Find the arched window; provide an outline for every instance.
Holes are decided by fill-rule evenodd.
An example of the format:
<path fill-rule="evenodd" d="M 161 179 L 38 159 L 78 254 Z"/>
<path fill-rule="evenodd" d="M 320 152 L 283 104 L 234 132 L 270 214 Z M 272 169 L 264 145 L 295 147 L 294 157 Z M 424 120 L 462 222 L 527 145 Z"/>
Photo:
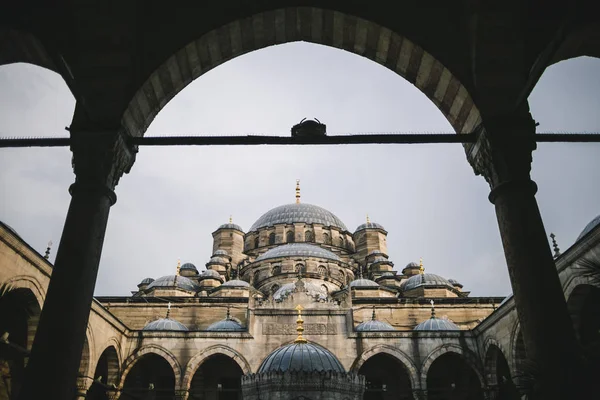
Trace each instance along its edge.
<path fill-rule="evenodd" d="M 323 235 L 323 242 L 326 244 L 331 245 L 331 236 L 330 238 L 329 234 L 325 233 Z"/>
<path fill-rule="evenodd" d="M 256 237 L 254 241 L 254 248 L 258 248 L 259 246 L 259 237 Z"/>
<path fill-rule="evenodd" d="M 328 275 L 327 274 L 327 268 L 325 266 L 321 265 L 318 267 L 318 271 L 319 275 L 324 276 Z"/>
<path fill-rule="evenodd" d="M 271 245 L 275 244 L 275 233 L 270 233 L 269 238 L 269 245 Z"/>
<path fill-rule="evenodd" d="M 260 276 L 260 271 L 255 271 L 254 274 L 254 282 L 257 282 Z"/>
<path fill-rule="evenodd" d="M 281 266 L 277 265 L 272 268 L 272 275 L 277 275 L 281 273 Z"/>
<path fill-rule="evenodd" d="M 273 294 L 278 290 L 280 286 L 276 284 L 272 285 L 270 290 L 271 294 Z"/>
<path fill-rule="evenodd" d="M 313 242 L 314 240 L 314 236 L 312 231 L 306 231 L 305 234 L 305 242 Z"/>
<path fill-rule="evenodd" d="M 324 292 L 328 294 L 329 290 L 327 286 L 323 284 L 322 283 L 321 287 L 324 291 Z"/>
<path fill-rule="evenodd" d="M 292 231 L 288 231 L 286 235 L 286 242 L 289 243 L 293 243 L 295 241 L 294 238 L 294 233 Z"/>
<path fill-rule="evenodd" d="M 339 247 L 344 247 L 345 245 L 345 241 L 343 236 L 340 236 L 338 241 L 339 245 Z"/>
<path fill-rule="evenodd" d="M 302 264 L 296 264 L 295 268 L 295 272 L 298 273 L 304 274 L 306 271 L 305 266 Z"/>

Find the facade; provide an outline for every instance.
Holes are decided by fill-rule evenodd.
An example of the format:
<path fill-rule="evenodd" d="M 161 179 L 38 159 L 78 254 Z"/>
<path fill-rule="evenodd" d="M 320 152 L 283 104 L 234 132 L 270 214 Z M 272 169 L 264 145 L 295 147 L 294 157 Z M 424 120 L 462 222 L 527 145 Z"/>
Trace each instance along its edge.
<path fill-rule="evenodd" d="M 485 399 L 508 398 L 530 392 L 535 384 L 527 360 L 513 298 L 471 297 L 458 280 L 448 279 L 425 270 L 422 262 L 410 262 L 400 269 L 387 257 L 386 228 L 368 220 L 351 232 L 333 212 L 301 202 L 298 186 L 295 203 L 275 207 L 257 219 L 247 232 L 230 220 L 213 231 L 213 251 L 203 270 L 190 262 L 165 267 L 166 276 L 143 279 L 129 297 L 96 297 L 92 303 L 79 372 L 77 394 L 79 399 L 341 399 Z M 53 266 L 9 227 L 0 223 L 0 336 L 0 399 L 16 399 Z M 596 218 L 586 227 L 574 245 L 562 254 L 556 249 L 555 263 L 578 338 L 589 359 L 589 370 L 596 374 L 600 371 L 600 218 Z"/>

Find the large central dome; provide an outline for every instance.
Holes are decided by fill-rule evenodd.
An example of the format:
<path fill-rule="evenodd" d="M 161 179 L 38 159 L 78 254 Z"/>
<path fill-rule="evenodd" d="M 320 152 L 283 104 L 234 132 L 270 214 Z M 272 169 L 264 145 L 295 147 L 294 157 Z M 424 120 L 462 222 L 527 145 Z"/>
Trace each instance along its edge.
<path fill-rule="evenodd" d="M 255 231 L 261 228 L 266 227 L 273 226 L 277 224 L 290 224 L 294 223 L 319 224 L 326 226 L 330 226 L 338 228 L 346 232 L 347 228 L 339 218 L 329 211 L 318 206 L 304 203 L 293 203 L 280 206 L 272 209 L 260 217 L 250 228 L 250 232 Z"/>

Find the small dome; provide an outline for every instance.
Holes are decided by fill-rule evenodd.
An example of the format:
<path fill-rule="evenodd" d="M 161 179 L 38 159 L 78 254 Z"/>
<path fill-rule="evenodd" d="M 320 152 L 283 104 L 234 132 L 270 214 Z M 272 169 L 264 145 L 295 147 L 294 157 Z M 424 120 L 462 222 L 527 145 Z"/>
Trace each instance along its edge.
<path fill-rule="evenodd" d="M 218 227 L 217 230 L 226 229 L 231 229 L 239 231 L 243 233 L 244 232 L 242 228 L 238 225 L 233 223 L 225 223 L 227 224 L 223 224 Z"/>
<path fill-rule="evenodd" d="M 226 318 L 226 319 L 216 322 L 210 325 L 207 329 L 207 331 L 218 332 L 238 332 L 245 331 L 244 327 L 243 327 L 236 321 L 230 318 Z"/>
<path fill-rule="evenodd" d="M 316 284 L 307 281 L 303 281 L 304 291 L 310 296 L 319 300 L 327 300 L 327 293 L 324 288 Z M 283 301 L 295 290 L 296 286 L 296 282 L 295 282 L 285 284 L 278 289 L 273 295 L 273 299 L 277 302 Z"/>
<path fill-rule="evenodd" d="M 379 255 L 383 255 L 384 253 L 382 251 L 378 250 L 371 250 L 373 251 L 369 252 L 368 256 Z"/>
<path fill-rule="evenodd" d="M 464 286 L 456 280 L 454 279 L 448 279 L 448 283 L 449 281 L 453 286 L 461 288 Z"/>
<path fill-rule="evenodd" d="M 175 320 L 167 318 L 163 318 L 156 320 L 149 323 L 141 330 L 145 331 L 188 331 L 187 327 L 181 323 Z"/>
<path fill-rule="evenodd" d="M 438 275 L 429 273 L 425 273 L 423 274 L 419 274 L 412 276 L 401 284 L 401 290 L 407 291 L 421 286 L 428 287 L 438 287 L 443 286 L 453 288 L 454 285 L 444 278 Z"/>
<path fill-rule="evenodd" d="M 219 255 L 216 255 L 212 256 L 208 263 L 207 262 L 206 266 L 213 265 L 226 265 L 231 261 L 227 258 L 226 257 L 228 256 Z"/>
<path fill-rule="evenodd" d="M 441 319 L 436 317 L 432 317 L 427 320 L 417 325 L 414 329 L 416 331 L 456 331 L 461 329 L 451 321 L 447 319 Z"/>
<path fill-rule="evenodd" d="M 355 287 L 356 288 L 375 287 L 379 287 L 380 285 L 373 281 L 368 279 L 363 278 L 359 278 L 354 280 L 350 282 L 350 286 L 351 288 Z"/>
<path fill-rule="evenodd" d="M 264 359 L 257 372 L 258 373 L 294 371 L 311 372 L 330 372 L 345 373 L 344 368 L 335 355 L 320 345 L 313 343 L 293 343 L 281 347 L 275 350 Z"/>
<path fill-rule="evenodd" d="M 356 331 L 362 332 L 377 331 L 396 331 L 389 323 L 383 321 L 375 320 L 368 320 L 370 321 L 365 321 L 356 326 Z"/>
<path fill-rule="evenodd" d="M 358 226 L 355 231 L 356 232 L 366 229 L 377 229 L 384 230 L 385 232 L 385 228 L 380 224 L 373 222 L 367 222 L 369 223 L 364 223 Z"/>
<path fill-rule="evenodd" d="M 214 256 L 228 256 L 228 252 L 227 251 L 222 249 L 217 249 L 213 255 Z"/>
<path fill-rule="evenodd" d="M 220 286 L 222 287 L 250 287 L 249 283 L 245 281 L 236 279 L 232 279 L 232 280 L 227 281 Z"/>
<path fill-rule="evenodd" d="M 144 279 L 138 284 L 138 286 L 147 285 L 148 285 L 155 281 L 154 280 L 154 279 L 149 277 Z"/>
<path fill-rule="evenodd" d="M 406 265 L 405 269 L 415 269 L 413 268 L 419 269 L 420 267 L 421 266 L 417 263 L 415 262 L 411 262 Z"/>
<path fill-rule="evenodd" d="M 382 256 L 375 256 L 373 260 L 372 259 L 372 263 L 390 262 L 388 259 Z"/>
<path fill-rule="evenodd" d="M 307 224 L 318 224 L 335 227 L 347 232 L 347 228 L 339 218 L 329 211 L 318 206 L 305 203 L 294 203 L 290 204 L 284 205 L 275 208 L 262 215 L 250 228 L 250 233 L 261 228 L 282 224 L 304 223 Z"/>
<path fill-rule="evenodd" d="M 577 238 L 577 242 L 590 232 L 597 226 L 600 225 L 600 215 L 596 216 L 593 220 L 589 222 Z"/>
<path fill-rule="evenodd" d="M 317 245 L 302 243 L 290 243 L 284 245 L 278 246 L 267 251 L 256 258 L 255 262 L 276 258 L 285 257 L 310 257 L 326 259 L 337 261 L 341 261 L 340 257 L 334 253 Z"/>
<path fill-rule="evenodd" d="M 214 279 L 218 280 L 222 282 L 223 281 L 223 277 L 218 272 L 214 270 L 209 269 L 204 271 L 203 271 L 198 278 L 200 280 L 210 279 Z"/>
<path fill-rule="evenodd" d="M 183 263 L 185 264 L 181 265 L 180 270 L 192 270 L 198 272 L 198 271 L 194 264 L 190 263 Z"/>
<path fill-rule="evenodd" d="M 155 280 L 150 284 L 149 283 L 148 289 L 155 288 L 171 287 L 175 287 L 186 290 L 191 291 L 196 291 L 199 287 L 191 280 L 183 276 L 172 275 L 168 275 L 159 278 Z"/>

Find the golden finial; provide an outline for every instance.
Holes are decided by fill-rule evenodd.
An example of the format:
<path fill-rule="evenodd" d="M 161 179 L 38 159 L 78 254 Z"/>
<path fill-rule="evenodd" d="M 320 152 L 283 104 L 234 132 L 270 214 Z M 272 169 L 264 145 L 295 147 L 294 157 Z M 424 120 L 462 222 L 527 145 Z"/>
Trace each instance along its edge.
<path fill-rule="evenodd" d="M 366 215 L 366 221 L 368 225 L 370 223 L 370 219 L 368 213 Z"/>
<path fill-rule="evenodd" d="M 296 309 L 298 313 L 298 317 L 296 321 L 297 325 L 296 329 L 298 333 L 298 335 L 294 342 L 295 343 L 307 343 L 307 339 L 303 338 L 302 334 L 304 330 L 303 326 L 303 322 L 304 322 L 302 318 L 301 312 L 304 308 L 300 305 L 298 305 L 294 308 Z"/>
<path fill-rule="evenodd" d="M 423 260 L 421 256 L 419 266 L 419 270 L 420 274 L 424 274 Z"/>
<path fill-rule="evenodd" d="M 230 215 L 229 218 L 229 224 L 232 224 L 232 215 Z"/>
<path fill-rule="evenodd" d="M 181 267 L 180 259 L 178 259 L 176 270 L 176 275 L 178 276 L 180 275 L 180 271 Z"/>
<path fill-rule="evenodd" d="M 300 202 L 300 180 L 298 179 L 296 179 L 296 196 L 295 194 L 296 199 L 296 203 L 299 204 Z"/>

